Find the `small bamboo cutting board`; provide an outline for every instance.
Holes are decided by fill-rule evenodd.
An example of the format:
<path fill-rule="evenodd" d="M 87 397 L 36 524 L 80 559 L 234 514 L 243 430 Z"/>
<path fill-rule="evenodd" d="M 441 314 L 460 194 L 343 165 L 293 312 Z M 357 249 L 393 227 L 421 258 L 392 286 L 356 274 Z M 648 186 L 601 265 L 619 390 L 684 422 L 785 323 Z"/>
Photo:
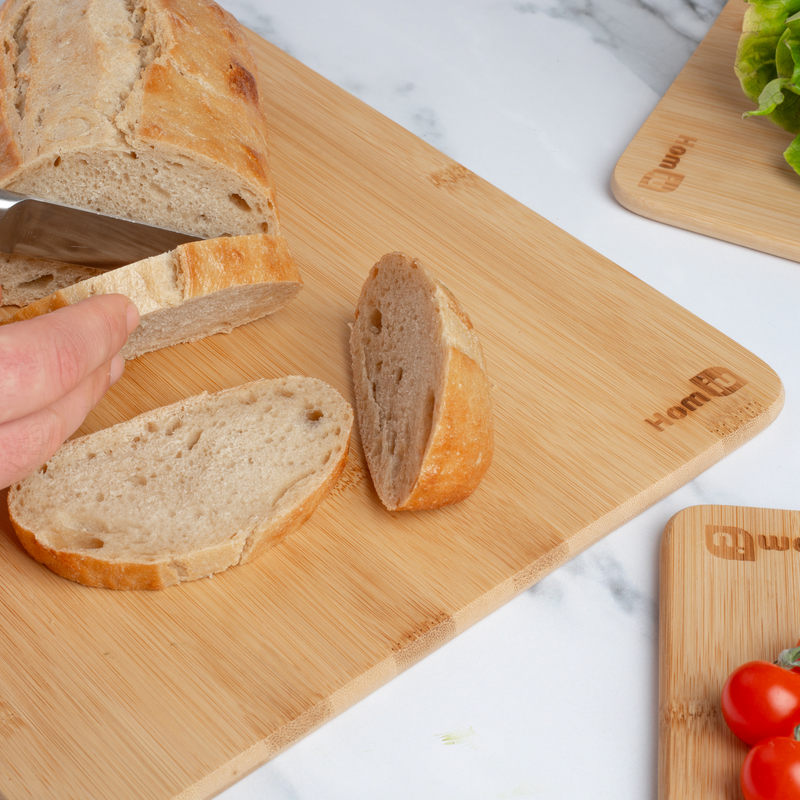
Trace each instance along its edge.
<path fill-rule="evenodd" d="M 738 774 L 748 748 L 727 729 L 720 708 L 720 692 L 729 674 L 740 664 L 757 659 L 774 661 L 782 650 L 795 645 L 800 638 L 800 511 L 719 506 L 697 506 L 680 511 L 667 526 L 662 540 L 660 574 L 659 780 L 659 800 L 742 800 Z"/>
<path fill-rule="evenodd" d="M 471 499 L 435 512 L 387 513 L 374 495 L 356 435 L 348 468 L 337 489 L 303 528 L 251 564 L 158 593 L 117 593 L 78 586 L 48 572 L 21 552 L 4 511 L 0 513 L 0 798 L 186 800 L 211 797 L 519 593 L 572 556 L 690 479 L 767 426 L 783 406 L 783 388 L 774 371 L 745 349 L 451 160 L 257 37 L 252 38 L 272 133 L 272 159 L 285 232 L 306 284 L 297 301 L 268 319 L 198 342 L 137 358 L 81 430 L 87 433 L 161 404 L 261 377 L 301 373 L 323 378 L 352 399 L 347 341 L 355 303 L 370 266 L 384 253 L 399 249 L 421 258 L 459 297 L 482 338 L 493 390 L 497 454 L 487 477 Z"/>
<path fill-rule="evenodd" d="M 713 26 L 621 157 L 612 177 L 612 191 L 621 205 L 645 217 L 800 262 L 800 177 L 787 165 L 782 154 L 794 137 L 765 118 L 742 118 L 743 113 L 756 107 L 743 93 L 734 71 L 735 53 L 747 4 L 742 0 L 730 0 Z"/>

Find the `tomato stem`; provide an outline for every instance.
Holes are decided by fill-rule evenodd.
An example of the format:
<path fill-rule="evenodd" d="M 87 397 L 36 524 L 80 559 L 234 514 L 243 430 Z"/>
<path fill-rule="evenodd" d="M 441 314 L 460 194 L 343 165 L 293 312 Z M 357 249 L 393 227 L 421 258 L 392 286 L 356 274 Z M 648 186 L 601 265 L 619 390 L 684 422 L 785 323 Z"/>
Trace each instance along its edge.
<path fill-rule="evenodd" d="M 800 647 L 794 647 L 782 651 L 775 662 L 775 664 L 785 669 L 790 670 L 796 667 L 800 667 Z"/>

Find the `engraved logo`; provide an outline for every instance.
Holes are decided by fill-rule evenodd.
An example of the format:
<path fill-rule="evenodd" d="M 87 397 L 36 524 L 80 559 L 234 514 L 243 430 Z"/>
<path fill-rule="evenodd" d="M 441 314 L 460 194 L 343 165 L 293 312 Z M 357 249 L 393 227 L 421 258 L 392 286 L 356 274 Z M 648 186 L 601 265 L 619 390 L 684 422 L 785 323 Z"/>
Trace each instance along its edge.
<path fill-rule="evenodd" d="M 725 559 L 743 561 L 755 561 L 755 547 L 753 538 L 750 533 L 743 529 L 737 527 L 718 525 L 706 525 L 705 530 L 705 537 L 706 547 L 713 556 Z"/>
<path fill-rule="evenodd" d="M 645 422 L 661 433 L 677 421 L 685 418 L 702 406 L 716 398 L 731 395 L 746 385 L 747 381 L 726 368 L 722 367 L 710 367 L 689 379 L 690 383 L 702 390 L 689 393 L 677 403 L 667 409 L 664 413 L 656 412 L 652 418 L 645 418 Z"/>
<path fill-rule="evenodd" d="M 684 135 L 680 135 L 661 160 L 659 167 L 645 174 L 639 182 L 639 187 L 660 192 L 671 192 L 679 187 L 685 176 L 674 171 L 689 148 L 693 147 L 698 139 Z"/>
<path fill-rule="evenodd" d="M 757 550 L 784 552 L 794 549 L 800 553 L 800 537 L 792 539 L 784 535 L 768 535 L 759 534 L 755 536 L 741 528 L 722 525 L 710 525 L 705 525 L 705 544 L 708 551 L 715 557 L 729 560 L 744 561 L 755 561 Z"/>

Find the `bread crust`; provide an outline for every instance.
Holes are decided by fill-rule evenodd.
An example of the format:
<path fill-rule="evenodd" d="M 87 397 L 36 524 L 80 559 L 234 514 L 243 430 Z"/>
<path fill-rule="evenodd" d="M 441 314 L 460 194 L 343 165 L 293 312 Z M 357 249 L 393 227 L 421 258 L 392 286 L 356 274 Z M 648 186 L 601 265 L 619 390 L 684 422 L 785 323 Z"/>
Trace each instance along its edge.
<path fill-rule="evenodd" d="M 397 510 L 423 510 L 437 508 L 462 501 L 475 491 L 489 467 L 493 456 L 493 420 L 487 375 L 479 364 L 459 349 L 451 346 L 447 359 L 446 375 L 437 418 L 432 427 L 432 431 L 417 481 L 406 500 L 397 505 Z"/>
<path fill-rule="evenodd" d="M 490 388 L 481 347 L 471 321 L 451 291 L 428 271 L 420 261 L 397 252 L 387 254 L 372 268 L 359 297 L 350 339 L 357 417 L 368 466 L 380 501 L 390 510 L 421 510 L 434 509 L 464 500 L 474 492 L 489 468 L 494 450 L 494 433 Z M 370 323 L 367 319 L 375 295 L 378 277 L 383 269 L 406 275 L 426 288 L 426 307 L 418 309 L 421 315 L 437 315 L 440 321 L 435 339 L 428 342 L 426 355 L 436 364 L 438 377 L 430 427 L 416 479 L 406 494 L 402 496 L 381 462 L 382 446 L 379 440 L 381 432 L 372 429 L 371 422 L 387 416 L 378 410 L 378 404 L 367 373 L 365 334 Z"/>
<path fill-rule="evenodd" d="M 247 529 L 210 546 L 178 554 L 167 554 L 152 563 L 130 560 L 107 560 L 70 549 L 49 546 L 21 519 L 25 514 L 19 499 L 25 482 L 13 486 L 8 493 L 9 516 L 21 544 L 34 559 L 58 575 L 86 586 L 119 590 L 160 590 L 181 582 L 194 580 L 226 570 L 231 566 L 248 563 L 281 541 L 307 521 L 339 480 L 348 460 L 353 416 L 351 410 L 342 448 L 333 462 L 326 465 L 325 476 L 314 489 L 281 513 L 250 521 Z M 128 435 L 136 424 L 140 428 L 149 423 L 163 425 L 178 414 L 183 419 L 191 416 L 192 410 L 203 405 L 211 395 L 204 393 L 147 412 L 129 421 L 64 444 L 56 457 L 67 462 L 87 444 L 99 451 L 111 446 L 127 451 L 118 439 Z M 303 381 L 323 384 L 315 379 L 288 378 L 258 381 L 218 392 L 216 396 L 243 396 L 259 384 Z M 339 396 L 343 409 L 347 403 Z"/>

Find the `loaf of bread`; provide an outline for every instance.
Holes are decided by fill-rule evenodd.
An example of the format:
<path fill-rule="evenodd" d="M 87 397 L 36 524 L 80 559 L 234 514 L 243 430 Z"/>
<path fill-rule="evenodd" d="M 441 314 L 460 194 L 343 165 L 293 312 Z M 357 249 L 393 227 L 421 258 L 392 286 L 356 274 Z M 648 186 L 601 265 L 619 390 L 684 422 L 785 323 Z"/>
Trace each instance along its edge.
<path fill-rule="evenodd" d="M 211 0 L 6 0 L 0 13 L 0 186 L 10 190 L 210 238 L 259 233 L 280 235 L 267 149 L 267 127 L 259 96 L 255 62 L 238 22 Z M 65 276 L 48 285 L 59 269 L 51 262 L 14 256 L 0 261 L 0 278 L 5 302 L 29 302 L 64 287 Z"/>
<path fill-rule="evenodd" d="M 462 501 L 475 490 L 490 465 L 493 453 L 493 425 L 490 392 L 481 346 L 471 322 L 451 292 L 418 261 L 399 253 L 389 253 L 373 267 L 361 291 L 350 339 L 357 418 L 368 467 L 378 496 L 388 510 L 426 510 Z"/>
<path fill-rule="evenodd" d="M 255 382 L 216 393 L 195 396 L 65 444 L 43 468 L 8 491 L 9 514 L 23 547 L 37 560 L 59 575 L 86 585 L 119 589 L 160 589 L 179 582 L 198 579 L 251 560 L 304 523 L 335 484 L 345 466 L 354 414 L 350 406 L 330 385 L 313 378 L 293 377 Z"/>
<path fill-rule="evenodd" d="M 121 352 L 127 360 L 147 352 L 180 343 L 194 341 L 218 332 L 225 332 L 279 310 L 291 301 L 302 288 L 302 280 L 282 238 L 257 233 L 256 235 L 202 240 L 181 245 L 173 251 L 89 278 L 28 305 L 0 324 L 7 324 L 41 315 L 97 294 L 120 293 L 132 300 L 139 310 L 141 321 Z"/>

